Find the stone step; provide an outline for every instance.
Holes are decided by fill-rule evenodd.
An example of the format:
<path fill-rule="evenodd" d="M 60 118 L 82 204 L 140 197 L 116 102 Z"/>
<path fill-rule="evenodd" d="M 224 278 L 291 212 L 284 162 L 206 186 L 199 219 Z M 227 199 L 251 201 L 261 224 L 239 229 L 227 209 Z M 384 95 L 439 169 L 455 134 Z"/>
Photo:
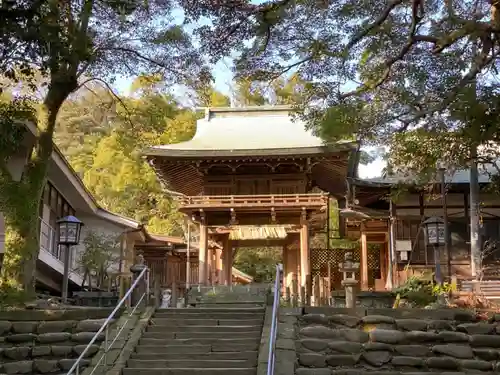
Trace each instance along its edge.
<path fill-rule="evenodd" d="M 243 360 L 232 360 L 228 359 L 222 360 L 186 360 L 182 359 L 176 360 L 141 360 L 134 359 L 127 361 L 127 368 L 233 368 L 249 368 L 257 366 L 257 361 L 245 359 Z"/>
<path fill-rule="evenodd" d="M 192 319 L 200 319 L 235 320 L 264 319 L 264 313 L 240 313 L 236 314 L 232 313 L 192 313 L 186 314 L 178 313 L 176 314 L 157 314 L 153 317 L 153 321 L 160 319 L 183 319 L 187 318 Z"/>
<path fill-rule="evenodd" d="M 252 307 L 249 305 L 255 304 L 260 305 L 266 301 L 266 297 L 259 297 L 237 296 L 218 296 L 214 297 L 210 296 L 197 296 L 199 297 L 189 299 L 188 302 L 200 302 L 220 304 L 226 304 L 228 308 L 236 308 L 236 306 L 230 306 L 235 304 L 239 304 L 243 305 L 243 308 Z"/>
<path fill-rule="evenodd" d="M 211 302 L 198 301 L 194 302 L 190 302 L 198 307 L 196 308 L 210 308 L 223 307 L 236 308 L 257 307 L 261 307 L 265 305 L 265 301 L 256 302 L 252 303 L 244 303 L 238 302 L 234 303 L 226 302 L 219 302 L 215 303 Z"/>
<path fill-rule="evenodd" d="M 190 325 L 180 326 L 166 326 L 152 325 L 147 328 L 147 333 L 162 333 L 169 334 L 194 332 L 203 333 L 207 333 L 211 332 L 218 333 L 250 332 L 262 332 L 262 324 L 257 324 L 255 325 L 232 325 L 234 326 L 226 325 L 211 325 L 213 326 L 198 325 L 188 326 Z"/>
<path fill-rule="evenodd" d="M 205 286 L 197 287 L 199 286 L 194 286 L 189 290 L 188 294 L 191 298 L 191 296 L 207 296 L 228 295 L 232 295 L 259 296 L 267 294 L 272 288 L 272 284 L 263 284 L 259 286 L 242 285 L 226 286 Z"/>
<path fill-rule="evenodd" d="M 235 307 L 228 307 L 196 308 L 181 308 L 159 309 L 157 310 L 155 315 L 168 314 L 187 314 L 191 313 L 195 314 L 204 313 L 252 313 L 257 312 L 264 313 L 265 308 L 258 306 L 260 307 L 245 307 L 241 308 Z"/>
<path fill-rule="evenodd" d="M 176 368 L 172 368 L 168 369 L 164 368 L 156 369 L 158 368 L 125 368 L 123 371 L 123 375 L 256 375 L 256 368 L 215 368 L 211 369 L 203 368 L 186 368 L 182 369 Z"/>
<path fill-rule="evenodd" d="M 142 334 L 142 338 L 145 339 L 196 339 L 200 338 L 215 339 L 223 339 L 228 337 L 228 336 L 234 339 L 243 339 L 247 338 L 251 339 L 256 338 L 260 338 L 261 334 L 260 329 L 259 331 L 241 332 L 216 331 L 210 332 L 200 332 L 196 331 L 184 332 L 171 332 L 167 331 L 161 332 L 152 332 L 148 331 Z"/>
<path fill-rule="evenodd" d="M 264 319 L 264 312 L 246 313 L 236 313 L 218 312 L 220 313 L 212 312 L 205 312 L 185 313 L 181 312 L 173 313 L 165 313 L 161 312 L 163 313 L 158 313 L 153 317 L 153 321 L 160 319 L 184 319 L 186 318 L 197 319 L 236 320 Z M 197 309 L 191 309 L 194 310 L 199 310 Z"/>
<path fill-rule="evenodd" d="M 140 354 L 148 353 L 149 354 L 166 354 L 199 353 L 208 353 L 212 352 L 216 353 L 221 352 L 237 352 L 254 351 L 259 350 L 260 342 L 247 342 L 250 340 L 240 340 L 237 342 L 229 342 L 225 341 L 205 344 L 194 344 L 190 345 L 180 344 L 168 344 L 159 346 L 156 342 L 162 340 L 149 339 L 149 341 L 154 341 L 152 344 L 142 343 L 136 347 L 136 352 Z"/>
<path fill-rule="evenodd" d="M 195 338 L 173 339 L 169 339 L 141 338 L 139 344 L 140 345 L 148 345 L 152 346 L 157 345 L 159 346 L 164 345 L 183 345 L 206 344 L 223 344 L 230 345 L 234 344 L 251 343 L 260 343 L 260 336 L 253 338 L 216 338 L 212 337 L 208 338 Z"/>
<path fill-rule="evenodd" d="M 248 326 L 263 325 L 263 317 L 258 319 L 200 319 L 188 317 L 182 317 L 172 316 L 168 318 L 153 318 L 152 323 L 150 327 L 166 327 L 197 326 L 211 326 L 215 327 L 222 326 Z"/>
<path fill-rule="evenodd" d="M 227 359 L 236 360 L 242 360 L 257 361 L 258 357 L 258 351 L 225 352 L 205 352 L 189 351 L 187 350 L 183 353 L 161 353 L 161 359 L 165 360 L 180 359 L 186 360 L 190 359 L 197 360 L 223 360 Z M 159 356 L 158 353 L 138 353 L 136 352 L 131 355 L 131 359 L 144 360 L 157 360 Z"/>

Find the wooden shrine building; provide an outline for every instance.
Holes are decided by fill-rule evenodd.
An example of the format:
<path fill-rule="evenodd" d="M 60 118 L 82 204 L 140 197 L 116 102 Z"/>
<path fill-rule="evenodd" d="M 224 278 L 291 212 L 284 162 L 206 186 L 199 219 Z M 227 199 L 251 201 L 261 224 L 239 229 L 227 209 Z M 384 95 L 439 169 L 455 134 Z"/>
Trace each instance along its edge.
<path fill-rule="evenodd" d="M 384 219 L 380 220 L 373 218 L 364 221 L 364 225 L 372 225 L 376 222 L 385 223 L 388 229 L 392 221 L 394 236 L 393 273 L 393 286 L 403 284 L 410 276 L 435 271 L 436 262 L 433 248 L 426 246 L 424 231 L 422 224 L 427 218 L 436 216 L 443 217 L 444 211 L 439 183 L 429 184 L 424 188 L 415 186 L 411 178 L 392 176 L 391 177 L 368 179 L 351 179 L 353 194 L 359 206 L 377 213 Z M 445 277 L 452 276 L 463 282 L 474 278 L 471 273 L 469 181 L 469 170 L 459 170 L 446 172 L 446 185 L 447 213 L 450 233 L 449 242 L 449 254 L 440 246 L 438 262 Z M 481 249 L 482 280 L 500 280 L 500 199 L 497 194 L 487 191 L 491 180 L 490 173 L 496 174 L 494 170 L 486 171 L 481 170 L 479 175 L 480 191 L 480 235 L 482 243 L 489 242 L 490 246 Z M 392 202 L 392 213 L 390 212 L 389 195 L 397 195 Z M 394 194 L 395 189 L 399 189 L 405 184 L 405 192 L 398 194 Z"/>
<path fill-rule="evenodd" d="M 234 248 L 265 246 L 282 247 L 286 282 L 296 277 L 302 287 L 307 287 L 311 277 L 310 260 L 310 240 L 313 218 L 326 210 L 329 194 L 339 198 L 345 195 L 346 178 L 354 164 L 358 147 L 357 143 L 345 142 L 326 144 L 304 128 L 304 124 L 292 121 L 289 116 L 290 108 L 281 106 L 272 107 L 216 108 L 207 109 L 204 118 L 198 121 L 196 133 L 190 141 L 175 144 L 151 147 L 146 152 L 148 160 L 165 186 L 177 197 L 180 210 L 199 227 L 199 282 L 206 285 L 209 280 L 209 269 L 214 268 L 220 272 L 219 284 L 230 284 Z M 212 239 L 221 245 L 214 254 L 210 253 L 208 244 Z"/>

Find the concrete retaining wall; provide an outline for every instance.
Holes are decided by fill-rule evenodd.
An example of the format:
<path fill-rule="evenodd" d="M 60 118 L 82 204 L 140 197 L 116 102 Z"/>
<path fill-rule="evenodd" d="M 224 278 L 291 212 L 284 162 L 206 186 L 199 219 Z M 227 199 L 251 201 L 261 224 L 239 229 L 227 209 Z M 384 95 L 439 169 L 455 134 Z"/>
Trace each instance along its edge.
<path fill-rule="evenodd" d="M 431 373 L 450 374 L 491 374 L 500 372 L 500 315 L 492 316 L 489 321 L 478 321 L 475 314 L 468 311 L 452 309 L 440 310 L 408 309 L 365 309 L 311 308 L 281 310 L 277 349 L 277 374 L 316 375 L 395 374 L 422 375 Z"/>

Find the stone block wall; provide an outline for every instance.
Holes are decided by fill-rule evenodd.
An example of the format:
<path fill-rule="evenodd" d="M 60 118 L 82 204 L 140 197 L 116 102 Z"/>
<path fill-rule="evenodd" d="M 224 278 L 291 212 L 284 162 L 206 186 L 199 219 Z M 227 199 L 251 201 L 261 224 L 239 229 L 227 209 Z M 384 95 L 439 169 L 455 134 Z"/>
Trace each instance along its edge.
<path fill-rule="evenodd" d="M 66 373 L 71 367 L 102 325 L 106 317 L 111 313 L 111 309 L 81 309 L 63 311 L 57 310 L 9 311 L 0 313 L 0 374 L 49 374 Z M 90 348 L 85 355 L 86 359 L 82 362 L 82 368 L 89 365 L 92 357 L 99 351 L 104 335 L 100 336 L 97 343 Z"/>
<path fill-rule="evenodd" d="M 388 292 L 379 292 L 357 291 L 356 297 L 357 307 L 364 308 L 392 308 L 395 298 L 393 294 Z M 333 307 L 345 308 L 345 290 L 340 290 L 338 291 L 333 291 L 332 293 Z"/>
<path fill-rule="evenodd" d="M 433 374 L 500 374 L 500 315 L 493 316 L 487 321 L 478 321 L 475 314 L 468 311 L 451 309 L 441 310 L 407 309 L 353 309 L 331 308 L 304 308 L 281 311 L 277 347 L 277 374 L 315 375 L 398 374 L 418 375 Z M 293 361 L 293 369 L 285 364 L 287 359 Z"/>

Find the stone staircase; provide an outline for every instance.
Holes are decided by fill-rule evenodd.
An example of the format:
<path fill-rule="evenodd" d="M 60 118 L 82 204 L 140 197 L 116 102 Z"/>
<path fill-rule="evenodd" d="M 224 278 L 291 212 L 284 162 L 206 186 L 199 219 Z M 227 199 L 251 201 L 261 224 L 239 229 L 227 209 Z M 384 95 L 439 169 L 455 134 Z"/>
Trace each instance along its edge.
<path fill-rule="evenodd" d="M 188 297 L 188 303 L 190 306 L 203 307 L 219 307 L 217 308 L 226 307 L 236 308 L 243 307 L 255 307 L 265 305 L 270 296 L 270 285 L 266 284 L 252 284 L 250 285 L 235 285 L 230 287 L 224 286 L 202 287 L 195 287 L 190 290 Z"/>
<path fill-rule="evenodd" d="M 237 297 L 244 290 L 232 291 L 226 290 L 216 298 L 217 294 L 202 298 L 198 295 L 195 299 L 200 307 L 177 309 L 158 309 L 123 371 L 123 375 L 257 375 L 258 356 L 265 314 L 265 296 L 255 292 L 250 300 Z"/>
<path fill-rule="evenodd" d="M 486 298 L 491 300 L 495 300 L 497 303 L 500 298 L 500 280 L 484 280 L 478 283 L 479 289 L 481 294 Z M 475 291 L 474 282 L 467 280 L 466 281 L 462 281 L 461 286 L 461 291 L 470 293 Z"/>

